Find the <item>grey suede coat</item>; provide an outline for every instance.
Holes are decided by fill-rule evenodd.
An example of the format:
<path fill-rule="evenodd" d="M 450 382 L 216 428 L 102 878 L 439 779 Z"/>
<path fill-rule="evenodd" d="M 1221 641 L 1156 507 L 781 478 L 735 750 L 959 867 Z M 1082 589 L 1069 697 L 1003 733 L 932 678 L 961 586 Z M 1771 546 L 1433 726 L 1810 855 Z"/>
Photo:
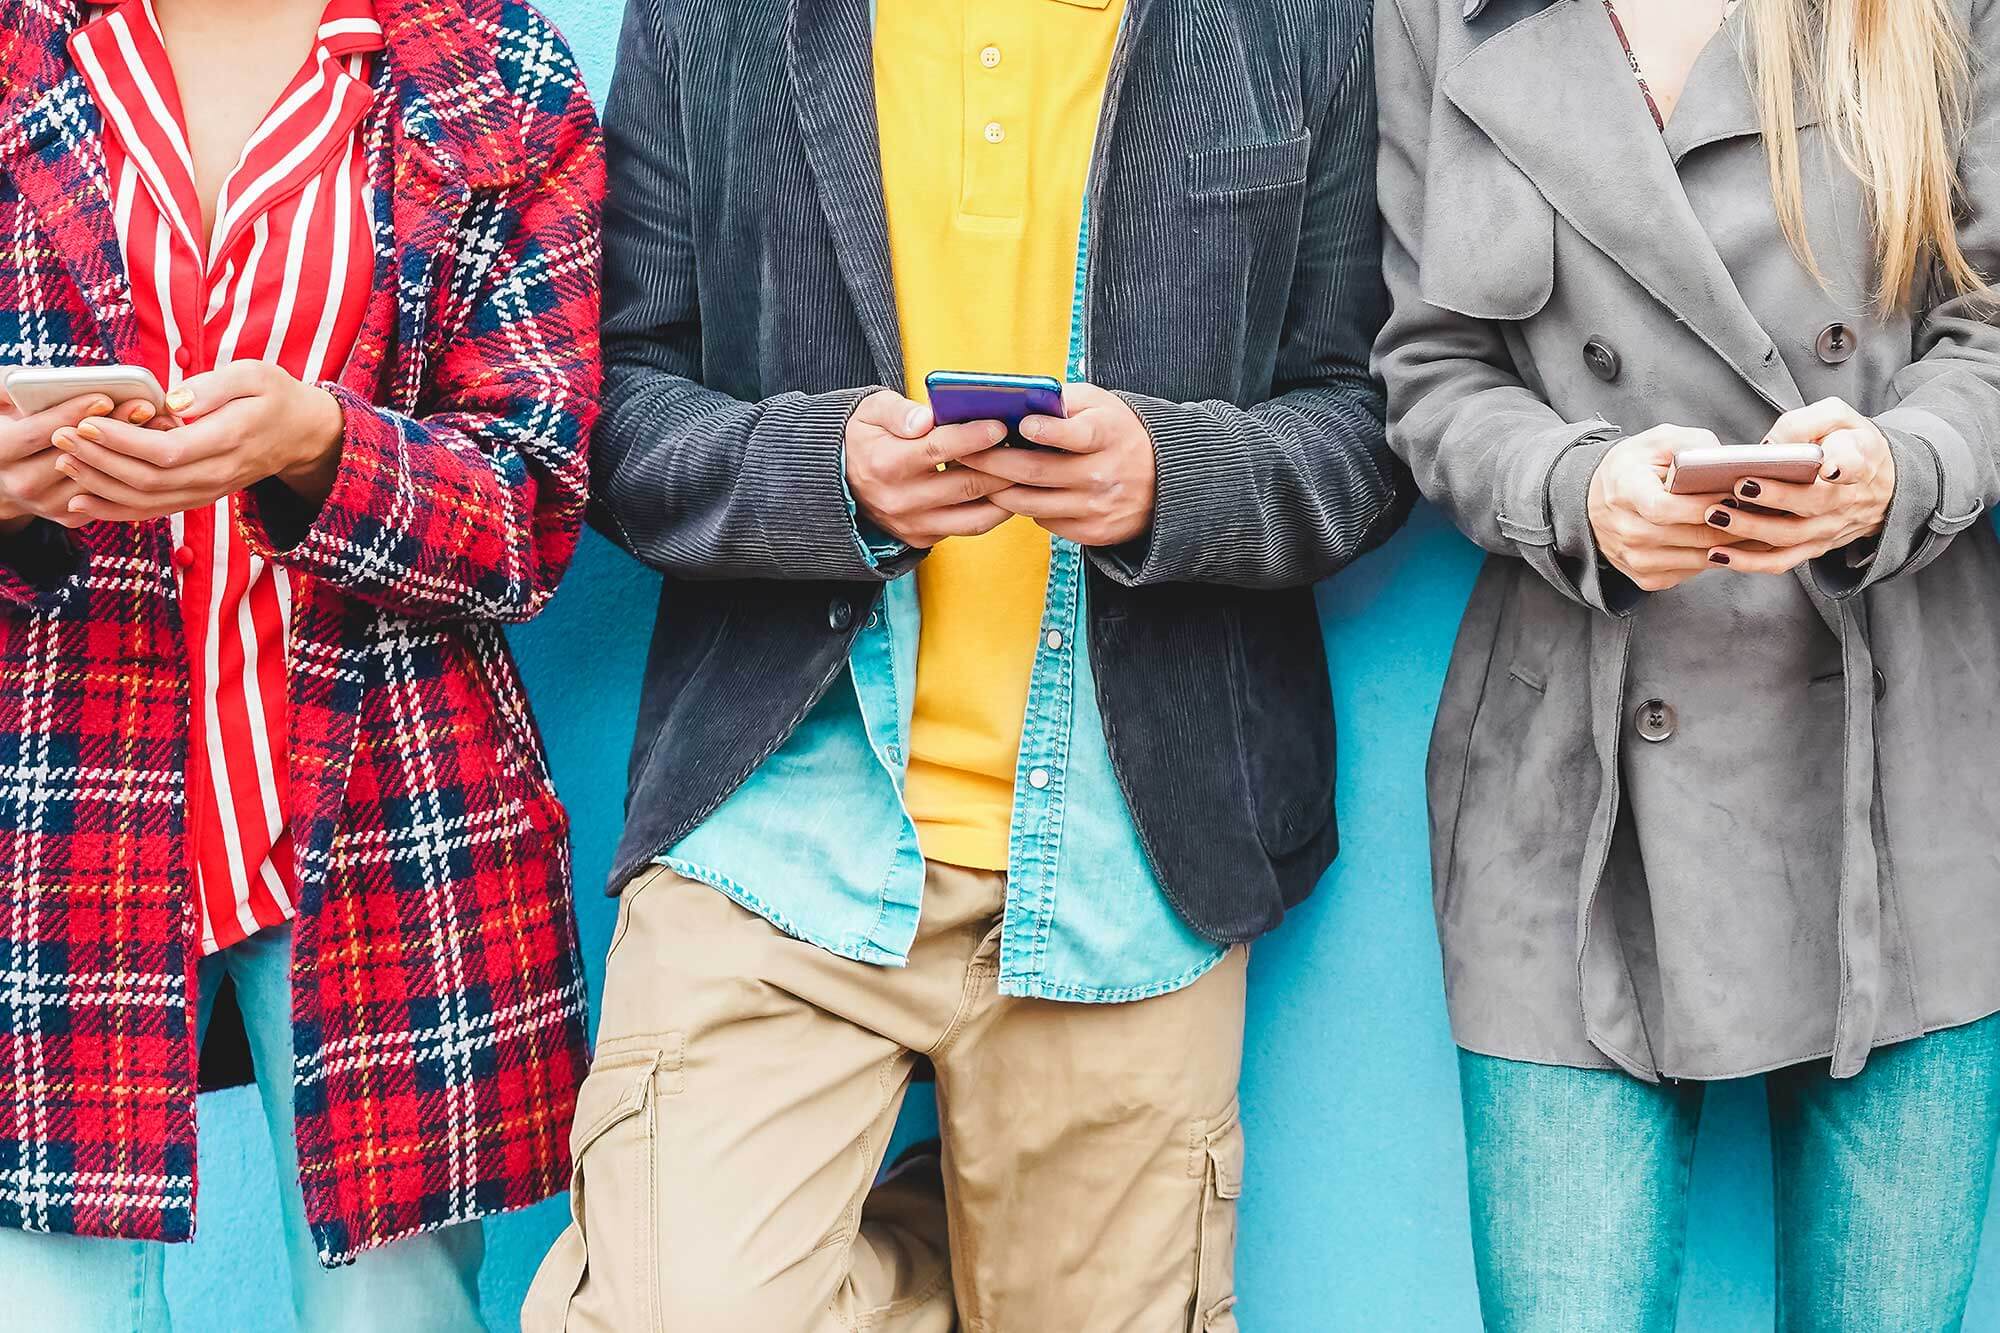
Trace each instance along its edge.
<path fill-rule="evenodd" d="M 1459 527 L 1490 552 L 1463 623 L 1437 718 L 1430 767 L 1435 897 L 1454 1033 L 1461 1046 L 1504 1057 L 1581 1066 L 1614 1064 L 1642 1077 L 1725 1078 L 1816 1058 L 1851 1076 L 1874 1047 L 2000 1010 L 2000 546 L 1982 513 L 2000 497 L 2000 334 L 1987 310 L 1930 280 L 1909 312 L 1876 309 L 1863 194 L 1811 112 L 1799 115 L 1814 250 L 1828 282 L 1817 283 L 1780 234 L 1736 19 L 1701 56 L 1664 137 L 1651 119 L 1599 0 L 1431 0 L 1378 0 L 1381 192 L 1393 313 L 1376 352 L 1389 391 L 1392 445 Z M 1756 443 L 1782 411 L 1836 395 L 1876 418 L 1892 444 L 1898 485 L 1879 546 L 1834 554 L 1791 576 L 1709 572 L 1669 593 L 1644 594 L 1599 561 L 1585 509 L 1590 476 L 1613 441 L 1663 422 L 1712 429 L 1726 442 Z M 1963 153 L 1963 247 L 1986 274 L 2000 269 L 2000 0 L 1962 0 L 1978 63 L 1971 133 Z"/>

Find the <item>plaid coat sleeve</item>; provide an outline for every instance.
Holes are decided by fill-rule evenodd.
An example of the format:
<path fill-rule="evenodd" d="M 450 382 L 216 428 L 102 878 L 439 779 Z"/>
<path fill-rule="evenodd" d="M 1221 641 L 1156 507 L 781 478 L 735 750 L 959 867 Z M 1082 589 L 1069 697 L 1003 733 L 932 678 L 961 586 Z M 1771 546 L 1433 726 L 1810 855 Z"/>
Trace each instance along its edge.
<path fill-rule="evenodd" d="M 598 300 L 603 162 L 594 109 L 578 80 L 560 114 L 531 122 L 526 162 L 516 181 L 492 205 L 511 217 L 498 248 L 456 255 L 449 327 L 440 328 L 422 415 L 407 415 L 376 405 L 347 385 L 328 384 L 347 417 L 341 461 L 331 493 L 314 513 L 276 481 L 257 488 L 242 508 L 245 536 L 258 552 L 391 613 L 418 619 L 527 620 L 551 598 L 579 537 L 587 489 L 587 444 L 596 413 L 599 372 Z"/>

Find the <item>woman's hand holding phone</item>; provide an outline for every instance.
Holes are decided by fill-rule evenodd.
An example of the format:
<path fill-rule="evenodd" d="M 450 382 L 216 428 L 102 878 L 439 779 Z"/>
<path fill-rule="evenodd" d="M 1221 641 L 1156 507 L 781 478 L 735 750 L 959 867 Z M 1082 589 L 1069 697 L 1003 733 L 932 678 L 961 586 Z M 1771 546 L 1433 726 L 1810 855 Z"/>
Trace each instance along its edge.
<path fill-rule="evenodd" d="M 1670 589 L 1713 567 L 1734 565 L 1736 552 L 1723 549 L 1735 537 L 1707 521 L 1709 514 L 1726 496 L 1676 495 L 1667 489 L 1667 475 L 1679 451 L 1716 446 L 1720 442 L 1710 431 L 1663 424 L 1617 443 L 1607 452 L 1593 475 L 1588 498 L 1588 515 L 1601 555 L 1636 585 L 1649 593 Z"/>
<path fill-rule="evenodd" d="M 85 420 L 110 414 L 128 423 L 143 425 L 155 415 L 152 404 L 138 400 L 117 405 L 101 394 L 87 393 L 38 413 L 26 413 L 0 391 L 0 534 L 16 534 L 38 517 L 68 528 L 80 527 L 89 517 L 69 508 L 82 489 L 58 467 L 64 456 L 52 443 L 57 431 L 76 427 Z"/>
<path fill-rule="evenodd" d="M 1734 497 L 1765 512 L 1748 511 L 1719 503 L 1711 505 L 1703 521 L 1733 541 L 1759 543 L 1758 549 L 1731 549 L 1729 567 L 1747 572 L 1781 573 L 1881 532 L 1896 485 L 1895 462 L 1885 436 L 1875 424 L 1843 400 L 1829 399 L 1785 414 L 1771 427 L 1771 442 L 1819 443 L 1824 458 L 1818 479 L 1805 485 L 1755 479 L 1738 482 Z"/>
<path fill-rule="evenodd" d="M 331 488 L 344 431 L 344 417 L 337 399 L 320 387 L 302 382 L 270 362 L 240 361 L 191 378 L 167 397 L 167 408 L 177 419 L 169 430 L 145 429 L 114 417 L 93 416 L 56 431 L 52 441 L 62 455 L 56 465 L 80 488 L 67 507 L 85 520 L 138 521 L 196 509 L 274 476 L 309 500 L 322 500 Z"/>

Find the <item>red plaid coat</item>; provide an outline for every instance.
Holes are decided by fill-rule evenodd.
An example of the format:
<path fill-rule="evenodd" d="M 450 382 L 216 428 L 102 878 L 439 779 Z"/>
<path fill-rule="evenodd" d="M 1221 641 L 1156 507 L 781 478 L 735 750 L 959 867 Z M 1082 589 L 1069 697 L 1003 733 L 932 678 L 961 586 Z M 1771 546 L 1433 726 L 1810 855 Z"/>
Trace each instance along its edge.
<path fill-rule="evenodd" d="M 532 616 L 552 594 L 578 536 L 596 388 L 601 151 L 593 110 L 569 52 L 544 19 L 513 0 L 380 0 L 388 42 L 369 125 L 379 278 L 357 347 L 339 388 L 348 423 L 338 482 L 317 516 L 292 513 L 276 493 L 245 504 L 249 541 L 298 575 L 291 666 L 293 824 L 302 879 L 294 959 L 295 1086 L 303 1194 L 324 1262 L 409 1234 L 535 1201 L 566 1183 L 566 1130 L 586 1062 L 585 997 L 572 913 L 566 822 L 500 625 Z M 165 521 L 63 531 L 45 524 L 0 548 L 0 1226 L 176 1241 L 192 1235 L 195 1180 L 194 914 L 183 828 L 188 685 Z M 0 44 L 0 363 L 88 363 L 132 360 L 135 324 L 107 190 L 98 114 L 66 52 L 75 0 L 8 0 Z"/>

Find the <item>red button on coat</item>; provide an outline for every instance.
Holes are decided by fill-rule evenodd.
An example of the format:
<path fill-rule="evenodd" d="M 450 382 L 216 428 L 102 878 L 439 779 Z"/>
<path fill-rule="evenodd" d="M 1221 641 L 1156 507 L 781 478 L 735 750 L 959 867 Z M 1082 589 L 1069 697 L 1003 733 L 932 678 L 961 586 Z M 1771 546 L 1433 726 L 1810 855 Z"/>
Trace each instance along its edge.
<path fill-rule="evenodd" d="M 194 552 L 192 548 L 184 544 L 175 548 L 172 554 L 172 563 L 176 569 L 184 572 L 192 567 L 194 560 Z"/>
<path fill-rule="evenodd" d="M 176 350 L 175 357 L 176 364 L 183 370 L 187 370 L 192 366 L 194 359 L 192 352 L 186 346 Z"/>

